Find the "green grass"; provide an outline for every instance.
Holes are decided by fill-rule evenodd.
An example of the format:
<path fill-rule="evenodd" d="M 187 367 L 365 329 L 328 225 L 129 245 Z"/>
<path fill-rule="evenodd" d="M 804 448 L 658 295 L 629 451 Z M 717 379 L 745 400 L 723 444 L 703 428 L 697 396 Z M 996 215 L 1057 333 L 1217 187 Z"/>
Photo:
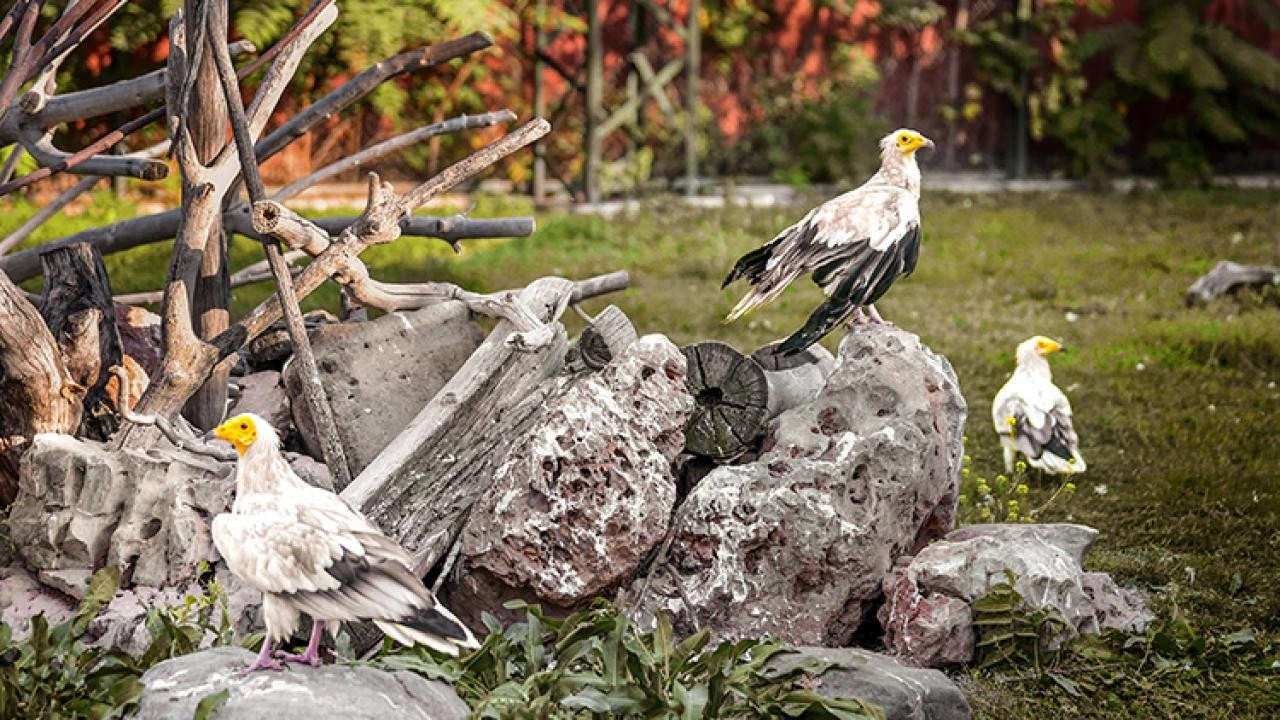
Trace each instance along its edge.
<path fill-rule="evenodd" d="M 1223 299 L 1206 308 L 1185 308 L 1182 297 L 1187 286 L 1220 259 L 1275 264 L 1280 260 L 1280 193 L 1220 191 L 1106 195 L 925 196 L 925 234 L 919 268 L 877 305 L 882 313 L 952 360 L 971 408 L 967 450 L 975 473 L 993 477 L 999 470 L 1000 452 L 989 419 L 990 400 L 1012 368 L 1014 346 L 1033 333 L 1059 337 L 1072 351 L 1053 358 L 1056 380 L 1072 398 L 1088 469 L 1073 497 L 1055 503 L 1046 519 L 1084 522 L 1102 531 L 1089 565 L 1152 591 L 1163 618 L 1183 618 L 1206 638 L 1253 627 L 1260 647 L 1280 644 L 1280 295 L 1274 290 Z M 375 276 L 385 280 L 449 280 L 480 291 L 516 287 L 546 273 L 578 278 L 619 269 L 630 270 L 634 285 L 625 293 L 587 303 L 588 313 L 612 301 L 628 313 L 642 333 L 662 332 L 680 344 L 715 337 L 747 351 L 797 329 L 821 297 L 809 282 L 798 283 L 774 303 L 732 326 L 720 322 L 743 288 L 719 289 L 720 281 L 735 259 L 799 217 L 804 208 L 700 210 L 677 204 L 656 204 L 615 220 L 555 213 L 539 217 L 539 230 L 532 238 L 468 243 L 458 258 L 437 240 L 403 240 L 365 254 Z M 1243 674 L 1155 679 L 1140 671 L 1098 676 L 1104 689 L 1081 700 L 1050 684 L 976 677 L 966 684 L 979 717 L 1268 717 L 1280 714 L 1274 670 L 1256 669 Z M 163 248 L 149 248 L 109 261 L 117 291 L 155 289 L 164 273 Z M 475 216 L 528 211 L 527 207 L 483 199 Z M 268 291 L 259 286 L 236 291 L 236 308 L 243 312 Z M 261 256 L 251 242 L 239 241 L 234 254 L 240 263 Z M 336 293 L 330 287 L 308 304 L 336 308 Z M 1046 481 L 1032 488 L 1031 504 L 1051 487 Z M 0 220 L 0 231 L 21 217 L 13 211 Z M 840 332 L 824 341 L 834 350 Z"/>

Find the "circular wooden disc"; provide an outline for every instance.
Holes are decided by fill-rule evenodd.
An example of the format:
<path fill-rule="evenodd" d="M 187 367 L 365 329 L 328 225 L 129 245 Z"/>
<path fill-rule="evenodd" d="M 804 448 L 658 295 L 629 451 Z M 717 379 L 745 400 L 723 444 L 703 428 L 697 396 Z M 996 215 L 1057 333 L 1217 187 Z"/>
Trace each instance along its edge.
<path fill-rule="evenodd" d="M 706 341 L 681 348 L 689 365 L 685 384 L 697 403 L 686 427 L 686 452 L 717 458 L 731 457 L 748 448 L 762 433 L 767 412 L 768 386 L 764 370 L 754 361 L 723 342 Z"/>

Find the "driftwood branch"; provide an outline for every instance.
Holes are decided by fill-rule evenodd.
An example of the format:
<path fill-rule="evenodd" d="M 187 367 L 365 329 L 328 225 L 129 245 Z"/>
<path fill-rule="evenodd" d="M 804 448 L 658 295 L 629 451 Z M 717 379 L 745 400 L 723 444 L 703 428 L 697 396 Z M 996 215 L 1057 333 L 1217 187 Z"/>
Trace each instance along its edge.
<path fill-rule="evenodd" d="M 332 163 L 290 183 L 272 195 L 273 200 L 282 201 L 298 195 L 307 188 L 345 172 L 360 169 L 386 156 L 440 135 L 466 130 L 485 128 L 501 123 L 514 121 L 517 115 L 506 109 L 477 115 L 465 115 L 417 129 L 376 144 L 357 153 Z"/>
<path fill-rule="evenodd" d="M 1229 292 L 1242 285 L 1258 286 L 1275 285 L 1280 286 L 1280 267 L 1268 266 L 1254 266 L 1244 265 L 1230 261 L 1219 261 L 1210 272 L 1199 278 L 1186 291 L 1186 305 L 1206 304 L 1215 298 Z"/>
<path fill-rule="evenodd" d="M 551 126 L 539 117 L 507 136 L 451 166 L 410 194 L 411 202 L 397 196 L 389 184 L 371 175 L 369 199 L 364 214 L 306 267 L 292 282 L 295 294 L 300 300 L 310 294 L 328 278 L 337 276 L 353 267 L 362 251 L 374 244 L 390 242 L 399 235 L 399 219 L 417 207 L 412 202 L 424 203 L 435 195 L 471 178 L 491 165 L 549 132 Z M 165 414 L 176 409 L 175 404 L 190 396 L 196 382 L 202 382 L 217 365 L 282 316 L 279 297 L 272 297 L 261 304 L 228 330 L 199 349 L 195 356 L 185 358 L 181 366 L 167 364 L 139 403 L 145 411 Z"/>
<path fill-rule="evenodd" d="M 204 444 L 183 420 L 172 422 L 161 416 L 136 414 L 129 405 L 131 394 L 129 375 L 123 367 L 117 365 L 109 369 L 120 384 L 118 394 L 118 410 L 122 418 L 129 423 L 140 426 L 154 426 L 164 435 L 167 440 L 177 448 L 223 461 L 235 461 L 237 457 L 235 450 Z"/>
<path fill-rule="evenodd" d="M 490 46 L 493 42 L 486 34 L 477 32 L 457 39 L 403 53 L 375 64 L 304 110 L 289 121 L 266 136 L 255 148 L 255 155 L 261 160 L 271 156 L 310 130 L 317 124 L 345 109 L 386 81 L 406 73 L 431 67 L 472 53 Z"/>
<path fill-rule="evenodd" d="M 54 172 L 59 170 L 85 175 L 126 176 L 149 180 L 159 180 L 168 175 L 168 166 L 164 161 L 129 156 L 105 155 L 81 151 L 75 154 L 65 152 L 55 147 L 52 142 L 51 133 L 42 134 L 24 133 L 20 136 L 20 141 L 25 149 L 44 167 Z"/>

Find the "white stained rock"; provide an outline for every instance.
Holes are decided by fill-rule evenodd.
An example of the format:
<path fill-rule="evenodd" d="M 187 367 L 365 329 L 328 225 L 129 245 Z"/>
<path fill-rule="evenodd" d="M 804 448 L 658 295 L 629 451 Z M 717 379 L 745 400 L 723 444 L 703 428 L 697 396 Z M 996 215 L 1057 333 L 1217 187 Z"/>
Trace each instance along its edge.
<path fill-rule="evenodd" d="M 836 646 L 847 644 L 880 594 L 880 584 L 896 559 L 952 528 L 960 477 L 966 406 L 950 363 L 921 344 L 918 337 L 893 326 L 862 326 L 850 332 L 841 344 L 836 368 L 815 400 L 777 417 L 759 459 L 744 465 L 718 467 L 700 481 L 677 512 L 673 543 L 664 566 L 657 567 L 641 607 L 671 614 L 681 632 L 692 632 L 691 612 L 720 638 L 772 636 L 789 643 Z M 638 593 L 647 580 L 638 578 L 631 589 Z"/>
<path fill-rule="evenodd" d="M 477 614 L 480 608 L 498 612 L 504 599 L 532 595 L 538 601 L 566 607 L 606 592 L 629 579 L 646 554 L 664 535 L 677 492 L 670 464 L 683 448 L 683 427 L 694 403 L 683 385 L 687 363 L 677 347 L 662 335 L 651 335 L 641 338 L 599 371 L 582 375 L 552 399 L 524 435 L 513 443 L 488 492 L 476 503 L 462 537 L 460 581 L 448 589 L 447 602 L 461 614 Z"/>
<path fill-rule="evenodd" d="M 1106 574 L 1083 572 L 1082 560 L 1098 534 L 1093 528 L 1073 524 L 998 524 L 967 526 L 926 547 L 884 582 L 886 601 L 879 614 L 887 646 L 912 665 L 933 666 L 971 661 L 975 635 L 967 608 L 996 584 L 1007 581 L 1006 569 L 1017 575 L 1014 586 L 1029 610 L 1054 609 L 1070 624 L 1065 637 L 1052 639 L 1056 643 L 1077 632 L 1098 633 L 1103 626 L 1140 632 L 1152 618 L 1139 593 L 1118 589 Z"/>

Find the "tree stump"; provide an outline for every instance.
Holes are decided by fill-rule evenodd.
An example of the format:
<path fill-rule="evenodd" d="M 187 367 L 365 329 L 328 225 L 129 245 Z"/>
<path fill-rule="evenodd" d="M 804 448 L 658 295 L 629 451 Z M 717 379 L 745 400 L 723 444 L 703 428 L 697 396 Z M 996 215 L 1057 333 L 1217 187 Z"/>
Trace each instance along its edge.
<path fill-rule="evenodd" d="M 681 348 L 689 365 L 686 380 L 687 388 L 695 400 L 696 406 L 686 428 L 686 452 L 716 458 L 729 458 L 747 450 L 763 432 L 768 412 L 769 389 L 765 371 L 758 363 L 723 342 L 705 341 Z"/>
<path fill-rule="evenodd" d="M 70 377 L 55 340 L 34 306 L 27 300 L 22 290 L 12 283 L 4 273 L 0 271 L 0 408 L 4 408 L 0 415 L 0 507 L 7 507 L 17 495 L 18 459 L 33 435 L 42 432 L 71 433 L 79 426 L 84 389 Z"/>
<path fill-rule="evenodd" d="M 109 368 L 122 362 L 121 340 L 117 329 L 115 304 L 100 252 L 86 242 L 43 251 L 40 257 L 45 279 L 45 291 L 40 313 L 58 345 L 71 378 L 86 389 L 84 401 L 83 434 L 101 440 L 110 436 L 119 424 L 114 409 L 107 396 L 106 386 L 110 377 Z"/>

